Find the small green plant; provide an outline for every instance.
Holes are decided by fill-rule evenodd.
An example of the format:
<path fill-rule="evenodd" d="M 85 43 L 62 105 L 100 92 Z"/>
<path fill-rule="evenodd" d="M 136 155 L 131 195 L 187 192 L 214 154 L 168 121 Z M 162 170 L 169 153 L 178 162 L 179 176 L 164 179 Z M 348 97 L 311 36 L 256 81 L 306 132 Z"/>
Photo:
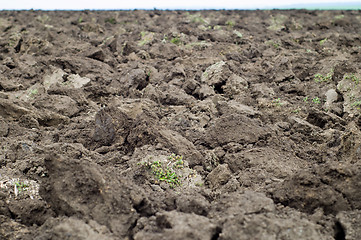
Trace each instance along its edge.
<path fill-rule="evenodd" d="M 146 168 L 150 169 L 152 174 L 153 174 L 156 179 L 156 182 L 164 182 L 168 184 L 171 188 L 174 188 L 181 185 L 181 179 L 179 179 L 183 176 L 178 176 L 175 170 L 178 169 L 182 169 L 184 166 L 183 157 L 175 154 L 171 154 L 168 158 L 169 162 L 167 163 L 160 161 L 156 160 L 151 162 L 142 163 Z"/>
<path fill-rule="evenodd" d="M 179 45 L 181 44 L 181 41 L 179 37 L 175 37 L 171 39 L 170 42 L 174 44 Z"/>
<path fill-rule="evenodd" d="M 359 83 L 360 79 L 353 73 L 349 74 L 345 74 L 345 78 L 344 76 L 345 79 L 349 79 L 355 82 L 357 86 Z"/>
<path fill-rule="evenodd" d="M 319 82 L 323 81 L 324 77 L 322 74 L 317 73 L 317 74 L 314 75 L 314 80 L 315 82 Z"/>
<path fill-rule="evenodd" d="M 274 41 L 270 40 L 271 41 L 267 41 L 268 46 L 269 45 L 273 45 L 272 46 L 277 49 L 280 47 L 280 44 Z"/>
<path fill-rule="evenodd" d="M 178 155 L 174 154 L 171 154 L 168 158 L 168 160 L 172 161 L 170 162 L 175 162 L 175 167 L 179 168 L 183 168 L 184 166 L 183 156 Z"/>
<path fill-rule="evenodd" d="M 29 185 L 24 182 L 20 181 L 16 181 L 18 182 L 14 182 L 15 187 L 19 192 L 24 191 L 26 191 L 29 186 Z"/>
<path fill-rule="evenodd" d="M 334 17 L 334 19 L 339 20 L 344 18 L 345 17 L 342 13 L 342 15 L 338 15 Z"/>
<path fill-rule="evenodd" d="M 281 106 L 284 104 L 282 103 L 280 98 L 276 98 L 278 99 L 274 99 L 272 102 L 276 104 L 277 106 Z"/>
<path fill-rule="evenodd" d="M 196 14 L 192 15 L 191 14 L 187 14 L 189 19 L 192 20 L 190 21 L 194 23 L 198 23 L 206 25 L 210 24 L 208 22 L 208 21 L 203 18 L 202 17 L 200 14 Z"/>
<path fill-rule="evenodd" d="M 168 41 L 168 37 L 165 33 L 162 40 L 162 43 L 166 43 Z"/>
<path fill-rule="evenodd" d="M 233 32 L 237 37 L 242 38 L 243 36 L 244 35 L 240 32 L 236 30 L 233 31 Z"/>
<path fill-rule="evenodd" d="M 316 104 L 320 104 L 321 102 L 321 100 L 317 97 L 316 97 L 312 99 L 312 102 Z"/>
<path fill-rule="evenodd" d="M 159 181 L 164 181 L 168 183 L 171 187 L 173 187 L 177 185 L 180 185 L 180 183 L 179 179 L 177 175 L 171 168 L 162 166 L 162 164 L 158 161 L 154 161 L 150 166 L 152 172 Z"/>
<path fill-rule="evenodd" d="M 308 102 L 308 98 L 310 97 L 307 96 L 303 98 L 304 103 L 305 102 Z"/>
<path fill-rule="evenodd" d="M 28 92 L 29 97 L 34 97 L 37 93 L 38 95 L 38 89 L 30 89 Z"/>
<path fill-rule="evenodd" d="M 114 25 L 115 24 L 117 23 L 115 18 L 113 17 L 105 19 L 105 23 L 109 23 Z"/>
<path fill-rule="evenodd" d="M 327 38 L 320 40 L 319 43 L 321 47 L 327 40 Z"/>
<path fill-rule="evenodd" d="M 199 182 L 195 183 L 196 186 L 201 187 L 203 186 L 203 182 Z"/>
<path fill-rule="evenodd" d="M 148 43 L 152 41 L 154 37 L 154 33 L 150 32 L 143 31 L 140 33 L 141 39 L 142 40 L 139 40 L 138 44 L 139 46 L 143 46 Z"/>
<path fill-rule="evenodd" d="M 226 22 L 226 25 L 231 28 L 233 28 L 235 24 L 233 21 L 229 20 Z"/>
<path fill-rule="evenodd" d="M 272 43 L 272 44 L 274 48 L 278 49 L 280 46 L 280 44 L 275 42 Z"/>
<path fill-rule="evenodd" d="M 361 99 L 357 100 L 351 104 L 351 107 L 358 109 L 360 109 L 361 107 Z"/>
<path fill-rule="evenodd" d="M 78 19 L 78 23 L 82 23 L 83 21 L 83 19 L 81 15 Z"/>
<path fill-rule="evenodd" d="M 38 15 L 36 18 L 36 20 L 44 24 L 50 21 L 51 20 L 49 16 L 47 15 Z"/>
<path fill-rule="evenodd" d="M 296 109 L 291 112 L 298 114 L 299 113 L 301 109 L 299 108 Z"/>
<path fill-rule="evenodd" d="M 273 16 L 271 14 L 271 18 L 269 19 L 270 23 L 270 26 L 267 28 L 274 31 L 278 31 L 282 30 L 286 28 L 285 23 L 287 21 L 288 17 L 285 15 L 277 14 L 279 15 Z"/>
<path fill-rule="evenodd" d="M 315 74 L 314 77 L 314 81 L 318 83 L 321 82 L 326 82 L 331 80 L 333 75 L 333 69 L 331 69 L 331 71 L 325 76 L 319 73 Z"/>

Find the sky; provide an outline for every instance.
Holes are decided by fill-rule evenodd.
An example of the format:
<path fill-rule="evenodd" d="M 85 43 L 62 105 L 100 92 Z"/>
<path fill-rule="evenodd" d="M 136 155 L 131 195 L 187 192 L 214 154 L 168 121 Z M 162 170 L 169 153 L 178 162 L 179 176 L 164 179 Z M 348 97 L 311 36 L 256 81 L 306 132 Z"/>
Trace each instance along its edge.
<path fill-rule="evenodd" d="M 161 0 L 62 0 L 58 1 L 46 0 L 0 0 L 0 9 L 3 10 L 23 9 L 62 10 L 72 10 L 95 9 L 155 9 L 153 8 L 162 9 L 267 9 L 291 6 L 308 5 L 319 3 L 334 3 L 351 2 L 361 6 L 361 0 L 348 0 L 344 1 L 334 0 L 220 0 L 216 1 L 204 0 L 183 0 L 179 1 Z"/>

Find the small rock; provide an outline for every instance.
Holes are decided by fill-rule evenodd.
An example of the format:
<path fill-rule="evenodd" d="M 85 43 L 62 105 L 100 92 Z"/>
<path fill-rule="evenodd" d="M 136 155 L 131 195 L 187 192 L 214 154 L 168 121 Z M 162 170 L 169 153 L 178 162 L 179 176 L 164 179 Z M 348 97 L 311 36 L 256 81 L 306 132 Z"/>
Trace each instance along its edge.
<path fill-rule="evenodd" d="M 338 97 L 338 95 L 335 89 L 330 89 L 325 93 L 326 99 L 326 104 L 332 104 L 332 103 L 337 101 Z"/>

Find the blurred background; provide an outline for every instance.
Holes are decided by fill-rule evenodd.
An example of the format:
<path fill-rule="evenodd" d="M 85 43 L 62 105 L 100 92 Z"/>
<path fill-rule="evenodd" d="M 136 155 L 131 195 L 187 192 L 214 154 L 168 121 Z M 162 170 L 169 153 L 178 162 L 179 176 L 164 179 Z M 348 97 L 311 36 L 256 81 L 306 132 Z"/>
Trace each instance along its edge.
<path fill-rule="evenodd" d="M 198 1 L 190 0 L 175 1 L 163 0 L 134 0 L 130 1 L 114 0 L 76 0 L 78 1 L 70 0 L 53 1 L 45 0 L 30 1 L 28 0 L 8 0 L 10 1 L 1 0 L 0 6 L 0 10 L 27 10 L 31 9 L 38 10 L 82 10 L 87 9 L 91 10 L 95 9 L 99 10 L 132 9 L 182 9 L 186 10 L 201 9 L 272 9 L 276 8 L 281 9 L 305 8 L 306 9 L 326 9 L 330 10 L 335 9 L 343 9 L 347 10 L 356 9 L 361 9 L 361 0 L 348 0 L 344 1 L 330 0 L 276 0 L 272 1 L 262 0 L 241 1 L 237 0 L 226 0 L 216 1 L 202 0 Z"/>

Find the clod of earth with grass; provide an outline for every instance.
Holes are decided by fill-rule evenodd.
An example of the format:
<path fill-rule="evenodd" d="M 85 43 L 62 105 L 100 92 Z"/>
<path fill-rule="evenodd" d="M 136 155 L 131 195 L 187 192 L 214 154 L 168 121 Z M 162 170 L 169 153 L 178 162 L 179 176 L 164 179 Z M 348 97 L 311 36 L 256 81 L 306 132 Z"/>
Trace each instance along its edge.
<path fill-rule="evenodd" d="M 155 161 L 153 157 L 151 157 L 145 161 L 137 164 L 145 168 L 150 174 L 151 178 L 151 182 L 157 184 L 166 183 L 169 187 L 173 189 L 180 186 L 184 187 L 191 186 L 203 186 L 203 181 L 200 175 L 198 175 L 196 171 L 189 168 L 187 162 L 183 160 L 183 156 L 172 154 L 166 157 L 162 156 L 157 156 Z"/>

